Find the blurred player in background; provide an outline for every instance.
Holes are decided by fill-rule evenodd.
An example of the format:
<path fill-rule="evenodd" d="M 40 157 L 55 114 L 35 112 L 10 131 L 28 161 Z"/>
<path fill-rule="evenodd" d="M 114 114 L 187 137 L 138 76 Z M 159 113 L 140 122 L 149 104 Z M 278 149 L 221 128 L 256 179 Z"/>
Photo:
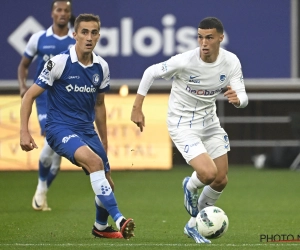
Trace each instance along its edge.
<path fill-rule="evenodd" d="M 184 233 L 194 239 L 196 243 L 211 243 L 196 231 L 196 217 L 199 211 L 208 206 L 215 205 L 227 183 L 228 162 L 227 153 L 230 149 L 228 135 L 221 126 L 216 113 L 216 101 L 217 95 L 225 90 L 224 96 L 228 98 L 228 102 L 239 108 L 247 107 L 248 100 L 244 84 L 240 61 L 235 54 L 220 48 L 220 44 L 224 38 L 222 22 L 215 17 L 209 17 L 202 20 L 198 27 L 198 39 L 199 47 L 195 49 L 175 56 L 164 62 L 153 65 L 146 69 L 140 83 L 132 110 L 131 119 L 142 131 L 145 124 L 145 119 L 142 109 L 144 99 L 150 87 L 155 79 L 162 78 L 168 80 L 173 78 L 172 88 L 169 99 L 167 124 L 170 136 L 174 143 L 185 159 L 187 163 L 193 167 L 194 171 L 191 177 L 187 177 L 183 180 L 184 198 L 184 205 L 191 218 L 184 228 Z M 198 192 L 200 188 L 204 188 L 199 198 Z"/>
<path fill-rule="evenodd" d="M 125 219 L 118 208 L 114 193 L 114 184 L 111 177 L 110 167 L 106 152 L 108 145 L 107 136 L 106 113 L 104 98 L 110 87 L 110 74 L 107 62 L 101 57 L 92 52 L 100 37 L 100 17 L 90 14 L 83 14 L 76 17 L 73 35 L 77 43 L 67 51 L 50 59 L 45 65 L 40 75 L 23 97 L 21 108 L 21 133 L 20 144 L 23 150 L 29 151 L 37 147 L 28 130 L 28 123 L 33 103 L 36 97 L 40 95 L 47 89 L 48 114 L 46 122 L 46 137 L 49 144 L 58 154 L 67 158 L 74 164 L 82 168 L 90 177 L 91 184 L 95 194 L 96 210 L 96 219 L 91 233 L 96 237 L 115 238 L 123 238 L 127 239 L 132 238 L 135 225 L 132 219 Z M 109 214 L 113 218 L 120 232 L 107 225 Z M 94 121 L 98 130 L 101 140 L 95 130 Z"/>
<path fill-rule="evenodd" d="M 18 68 L 18 77 L 20 88 L 20 94 L 22 98 L 27 90 L 26 82 L 28 74 L 28 69 L 34 57 L 36 56 L 37 64 L 37 70 L 34 77 L 34 82 L 41 72 L 46 61 L 47 61 L 52 57 L 67 49 L 75 43 L 71 28 L 72 8 L 70 0 L 54 0 L 52 3 L 52 8 L 51 15 L 54 23 L 46 30 L 40 31 L 32 35 L 27 44 L 25 51 Z M 52 182 L 57 175 L 60 167 L 61 157 L 52 150 L 45 139 L 44 142 L 44 146 L 41 152 L 39 160 L 39 175 L 37 188 L 32 201 L 32 206 L 34 210 L 50 211 L 47 202 L 47 192 Z M 47 94 L 46 91 L 36 99 L 36 107 L 42 135 L 45 136 L 45 123 L 47 115 Z"/>

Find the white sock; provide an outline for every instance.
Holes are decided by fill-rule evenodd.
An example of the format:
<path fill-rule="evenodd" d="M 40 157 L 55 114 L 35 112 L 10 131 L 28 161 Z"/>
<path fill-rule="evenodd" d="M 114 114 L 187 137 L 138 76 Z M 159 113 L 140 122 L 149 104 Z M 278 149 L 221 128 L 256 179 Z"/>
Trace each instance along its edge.
<path fill-rule="evenodd" d="M 196 191 L 206 185 L 204 184 L 198 179 L 196 171 L 194 171 L 192 175 L 187 184 L 187 189 L 192 192 L 195 193 Z"/>
<path fill-rule="evenodd" d="M 196 226 L 196 217 L 191 217 L 189 221 L 188 222 L 188 227 L 190 227 L 191 228 Z"/>
<path fill-rule="evenodd" d="M 121 223 L 122 219 L 126 219 L 122 216 L 118 218 L 116 222 L 116 224 L 118 228 L 119 231 L 121 229 L 120 225 L 120 221 Z"/>
<path fill-rule="evenodd" d="M 105 230 L 107 228 L 108 224 L 104 225 L 98 224 L 100 223 L 95 222 L 94 225 L 98 230 Z"/>
<path fill-rule="evenodd" d="M 198 200 L 198 208 L 200 212 L 203 208 L 210 206 L 213 206 L 219 198 L 222 193 L 223 192 L 219 192 L 213 189 L 208 185 L 204 187 Z"/>
<path fill-rule="evenodd" d="M 47 184 L 47 180 L 41 181 L 43 180 L 38 179 L 37 191 L 38 190 L 40 192 L 47 192 L 48 190 Z"/>

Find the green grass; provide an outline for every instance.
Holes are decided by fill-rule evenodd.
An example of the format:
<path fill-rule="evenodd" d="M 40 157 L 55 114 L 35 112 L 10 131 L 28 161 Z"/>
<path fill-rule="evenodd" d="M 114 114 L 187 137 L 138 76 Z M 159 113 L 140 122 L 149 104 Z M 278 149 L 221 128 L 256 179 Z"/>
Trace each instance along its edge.
<path fill-rule="evenodd" d="M 125 216 L 134 218 L 136 225 L 135 237 L 129 240 L 94 239 L 91 234 L 91 230 L 95 217 L 94 198 L 89 179 L 83 172 L 61 172 L 48 193 L 48 202 L 53 211 L 49 212 L 36 212 L 31 207 L 31 200 L 37 184 L 37 172 L 0 172 L 0 249 L 126 249 L 263 249 L 300 249 L 300 242 L 272 243 L 260 242 L 260 235 L 290 234 L 296 237 L 300 234 L 300 210 L 299 187 L 300 172 L 294 172 L 287 170 L 264 170 L 260 171 L 251 166 L 235 166 L 230 168 L 229 175 L 229 183 L 217 204 L 226 212 L 229 218 L 229 230 L 222 238 L 213 240 L 211 245 L 197 245 L 183 234 L 183 228 L 189 217 L 183 206 L 183 195 L 181 184 L 183 177 L 191 174 L 191 166 L 176 167 L 169 171 L 128 171 L 112 173 L 116 188 L 115 193 L 120 209 Z M 111 219 L 109 223 L 114 224 Z"/>

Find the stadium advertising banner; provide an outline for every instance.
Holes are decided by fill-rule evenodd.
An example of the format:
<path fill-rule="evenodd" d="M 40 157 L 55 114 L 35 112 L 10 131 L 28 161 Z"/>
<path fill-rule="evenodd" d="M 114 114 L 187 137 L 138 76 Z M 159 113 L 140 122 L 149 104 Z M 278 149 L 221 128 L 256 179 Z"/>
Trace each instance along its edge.
<path fill-rule="evenodd" d="M 73 0 L 73 11 L 75 15 L 82 13 L 94 13 L 100 16 L 102 23 L 100 40 L 96 47 L 95 51 L 105 58 L 110 66 L 112 79 L 140 79 L 144 70 L 150 65 L 167 59 L 171 56 L 197 47 L 197 27 L 200 20 L 208 16 L 215 16 L 221 19 L 225 27 L 225 39 L 222 44 L 223 47 L 237 54 L 242 63 L 245 78 L 274 78 L 279 77 L 286 78 L 290 77 L 291 45 L 290 23 L 291 1 L 287 0 L 212 0 L 208 1 L 202 0 L 144 0 L 140 1 L 136 0 L 86 0 L 82 1 Z M 1 47 L 1 56 L 0 65 L 1 71 L 0 80 L 17 80 L 17 67 L 27 42 L 31 34 L 38 31 L 49 27 L 52 23 L 51 14 L 51 1 L 32 0 L 28 1 L 20 0 L 2 1 L 0 19 L 2 24 L 0 41 Z M 28 79 L 32 79 L 34 71 L 32 66 Z"/>
<path fill-rule="evenodd" d="M 122 97 L 118 95 L 107 95 L 106 98 L 108 141 L 109 145 L 108 154 L 109 159 L 112 170 L 133 170 L 156 169 L 166 170 L 172 168 L 172 144 L 168 134 L 166 122 L 168 95 L 148 95 L 144 103 L 143 111 L 146 117 L 146 126 L 142 134 L 136 125 L 130 121 L 131 110 L 136 95 L 130 95 L 126 97 Z M 17 96 L 0 96 L 0 127 L 1 131 L 0 138 L 0 170 L 37 170 L 40 151 L 43 147 L 44 139 L 40 134 L 40 130 L 35 108 L 33 110 L 30 121 L 30 131 L 35 141 L 39 148 L 28 152 L 22 151 L 19 144 L 20 116 L 19 118 L 21 99 Z M 60 169 L 65 170 L 81 170 L 64 158 Z"/>

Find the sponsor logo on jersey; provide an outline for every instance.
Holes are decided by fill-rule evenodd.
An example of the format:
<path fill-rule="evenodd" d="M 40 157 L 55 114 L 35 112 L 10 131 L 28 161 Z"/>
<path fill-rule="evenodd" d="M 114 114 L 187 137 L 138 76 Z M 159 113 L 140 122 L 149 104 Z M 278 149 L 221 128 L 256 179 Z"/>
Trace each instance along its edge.
<path fill-rule="evenodd" d="M 224 89 L 222 88 L 214 90 L 206 90 L 198 89 L 194 89 L 187 85 L 186 88 L 187 91 L 192 94 L 206 96 L 211 96 L 219 93 Z"/>
<path fill-rule="evenodd" d="M 68 76 L 68 79 L 80 79 L 80 76 Z"/>
<path fill-rule="evenodd" d="M 62 139 L 62 143 L 67 143 L 71 138 L 78 137 L 76 134 L 71 134 L 73 135 L 69 135 L 65 137 Z"/>
<path fill-rule="evenodd" d="M 69 93 L 70 92 L 72 91 L 74 92 L 87 93 L 95 93 L 96 91 L 96 87 L 95 89 L 93 85 L 90 86 L 90 87 L 86 85 L 80 87 L 76 85 L 74 86 L 70 84 L 65 87 Z"/>
<path fill-rule="evenodd" d="M 189 145 L 185 145 L 184 152 L 187 153 L 188 153 L 189 149 Z"/>
<path fill-rule="evenodd" d="M 227 142 L 230 141 L 228 139 L 228 135 L 224 135 L 224 139 L 226 143 Z"/>
<path fill-rule="evenodd" d="M 220 79 L 219 77 L 220 82 L 224 82 L 226 79 L 226 75 L 224 74 L 220 74 Z"/>
<path fill-rule="evenodd" d="M 200 83 L 200 80 L 194 79 L 196 78 L 200 76 L 200 75 L 196 76 L 190 76 L 189 81 L 190 82 L 196 83 Z"/>
<path fill-rule="evenodd" d="M 54 49 L 57 47 L 54 45 L 45 45 L 44 44 L 43 49 Z"/>
<path fill-rule="evenodd" d="M 49 80 L 49 70 L 46 68 L 44 68 L 40 74 L 38 78 L 38 80 L 43 81 L 41 82 L 46 82 L 46 84 Z M 38 84 L 40 84 L 39 82 Z"/>
<path fill-rule="evenodd" d="M 52 61 L 50 60 L 47 62 L 47 66 L 46 66 L 48 70 L 49 71 L 53 70 L 52 69 L 55 65 L 56 64 Z"/>
<path fill-rule="evenodd" d="M 41 121 L 47 118 L 47 114 L 39 114 L 38 116 L 38 120 Z"/>

